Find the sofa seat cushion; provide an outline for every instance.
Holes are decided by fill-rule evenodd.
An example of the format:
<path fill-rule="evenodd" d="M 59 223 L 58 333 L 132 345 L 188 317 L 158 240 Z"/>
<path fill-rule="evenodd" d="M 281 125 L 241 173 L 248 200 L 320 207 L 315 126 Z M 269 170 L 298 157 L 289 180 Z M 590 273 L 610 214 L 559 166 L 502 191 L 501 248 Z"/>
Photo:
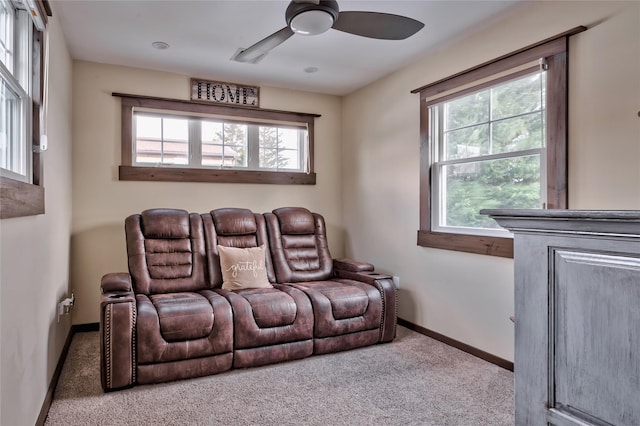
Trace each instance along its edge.
<path fill-rule="evenodd" d="M 220 290 L 231 304 L 234 316 L 234 349 L 242 349 L 269 346 L 311 339 L 313 335 L 313 311 L 308 297 L 300 290 L 292 287 L 275 284 L 273 288 L 248 289 L 232 291 Z"/>
<path fill-rule="evenodd" d="M 257 326 L 261 328 L 280 327 L 290 325 L 295 321 L 297 314 L 297 307 L 294 299 L 285 293 L 275 289 L 268 290 L 264 289 L 244 289 L 235 292 L 247 301 L 251 308 L 253 316 Z"/>
<path fill-rule="evenodd" d="M 215 291 L 209 290 L 203 290 L 196 293 L 188 293 L 160 294 L 149 296 L 140 294 L 136 295 L 137 310 L 136 323 L 136 348 L 137 364 L 142 365 L 162 363 L 229 353 L 233 350 L 233 315 L 230 304 L 225 297 Z M 210 309 L 202 305 L 202 300 L 209 304 L 212 310 L 213 327 L 209 333 L 202 337 L 176 341 L 168 341 L 163 334 L 163 328 L 170 331 L 179 330 L 178 326 L 169 326 L 167 320 L 171 317 L 164 315 L 173 308 L 172 302 L 164 300 L 175 296 L 179 296 L 178 300 L 185 296 L 196 301 L 193 305 L 186 308 L 197 314 L 189 319 L 191 326 L 198 323 L 192 319 L 202 320 L 206 316 L 202 313 Z M 198 333 L 182 333 L 182 336 L 201 334 L 207 326 L 203 326 Z M 156 300 L 156 304 L 151 300 L 152 296 Z M 162 321 L 158 306 L 162 312 Z"/>
<path fill-rule="evenodd" d="M 331 280 L 297 283 L 291 285 L 306 293 L 312 303 L 315 323 L 314 337 L 320 338 L 340 335 L 379 328 L 382 320 L 382 301 L 380 293 L 377 288 L 362 282 L 345 279 L 335 279 Z"/>
<path fill-rule="evenodd" d="M 369 305 L 369 298 L 366 291 L 360 288 L 347 285 L 336 285 L 336 283 L 330 281 L 328 286 L 322 285 L 316 287 L 330 302 L 332 307 L 333 317 L 337 320 L 362 316 L 366 313 Z"/>
<path fill-rule="evenodd" d="M 213 326 L 214 318 L 212 306 L 206 298 L 199 294 L 188 292 L 176 293 L 152 295 L 150 299 L 157 311 L 160 324 L 160 331 L 164 339 L 169 342 L 191 340 L 206 337 L 211 333 Z"/>
<path fill-rule="evenodd" d="M 369 305 L 369 298 L 367 292 L 360 287 L 334 281 L 319 281 L 321 282 L 300 283 L 299 286 L 307 289 L 307 294 L 311 293 L 314 298 L 321 298 L 329 302 L 333 318 L 337 320 L 358 317 L 364 315 Z"/>

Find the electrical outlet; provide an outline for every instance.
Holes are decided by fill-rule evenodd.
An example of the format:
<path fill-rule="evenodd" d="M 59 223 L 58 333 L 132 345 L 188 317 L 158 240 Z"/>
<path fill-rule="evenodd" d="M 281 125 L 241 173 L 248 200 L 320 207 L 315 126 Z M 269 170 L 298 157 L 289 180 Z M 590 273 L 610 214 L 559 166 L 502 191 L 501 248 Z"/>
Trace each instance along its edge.
<path fill-rule="evenodd" d="M 393 282 L 396 289 L 399 289 L 400 287 L 400 278 L 397 276 L 393 276 Z"/>
<path fill-rule="evenodd" d="M 75 296 L 73 292 L 72 291 L 71 297 L 67 298 L 57 304 L 57 312 L 58 316 L 57 320 L 59 323 L 60 319 L 60 316 L 70 314 L 75 304 Z"/>

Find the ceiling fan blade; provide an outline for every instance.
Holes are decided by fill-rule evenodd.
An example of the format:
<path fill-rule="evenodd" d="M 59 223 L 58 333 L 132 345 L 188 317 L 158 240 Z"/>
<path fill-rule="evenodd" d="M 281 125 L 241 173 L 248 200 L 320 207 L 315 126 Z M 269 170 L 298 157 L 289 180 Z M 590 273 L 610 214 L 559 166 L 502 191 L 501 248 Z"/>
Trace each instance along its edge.
<path fill-rule="evenodd" d="M 408 17 L 390 14 L 375 12 L 344 11 L 339 13 L 338 18 L 332 28 L 348 33 L 370 38 L 389 40 L 402 40 L 411 36 L 424 27 L 423 23 Z"/>
<path fill-rule="evenodd" d="M 286 27 L 270 35 L 262 40 L 243 50 L 241 50 L 232 57 L 233 60 L 240 62 L 254 62 L 259 58 L 291 37 L 295 33 L 288 27 Z"/>

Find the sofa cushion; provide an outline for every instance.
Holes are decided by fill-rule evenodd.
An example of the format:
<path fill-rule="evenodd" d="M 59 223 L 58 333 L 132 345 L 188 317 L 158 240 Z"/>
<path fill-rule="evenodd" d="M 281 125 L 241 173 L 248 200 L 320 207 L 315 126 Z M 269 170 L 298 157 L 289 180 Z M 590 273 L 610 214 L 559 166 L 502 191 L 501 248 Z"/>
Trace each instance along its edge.
<path fill-rule="evenodd" d="M 253 317 L 258 328 L 267 328 L 288 326 L 294 323 L 297 316 L 297 306 L 294 299 L 286 293 L 275 289 L 243 289 L 236 292 L 249 303 Z"/>
<path fill-rule="evenodd" d="M 141 212 L 141 224 L 143 235 L 147 238 L 173 239 L 190 238 L 190 232 L 189 213 L 183 210 L 173 209 L 152 209 Z"/>
<path fill-rule="evenodd" d="M 211 213 L 218 236 L 231 236 L 253 234 L 257 233 L 257 226 L 254 214 L 249 209 L 227 208 L 212 210 Z"/>
<path fill-rule="evenodd" d="M 258 241 L 258 226 L 255 215 L 249 209 L 227 208 L 210 211 L 216 231 L 217 244 L 232 247 L 255 247 L 261 245 Z"/>
<path fill-rule="evenodd" d="M 291 286 L 274 284 L 273 288 L 245 289 L 234 291 L 220 290 L 230 303 L 233 311 L 234 331 L 234 350 L 262 347 L 272 347 L 276 351 L 279 345 L 292 342 L 313 339 L 313 312 L 310 300 L 302 291 Z M 256 361 L 256 365 L 262 365 L 262 361 Z"/>
<path fill-rule="evenodd" d="M 155 298 L 157 303 L 159 295 L 148 296 L 140 294 L 136 294 L 137 309 L 135 339 L 137 366 L 142 365 L 171 362 L 199 358 L 205 358 L 220 354 L 230 353 L 233 349 L 233 315 L 231 307 L 227 299 L 219 293 L 209 290 L 204 290 L 191 294 L 206 299 L 213 311 L 213 327 L 210 333 L 202 338 L 174 341 L 167 341 L 162 334 L 160 317 L 157 306 L 152 302 L 151 297 Z M 163 321 L 166 329 L 167 321 Z"/>
<path fill-rule="evenodd" d="M 362 288 L 336 281 L 321 281 L 317 282 L 300 283 L 299 286 L 307 289 L 308 293 L 312 294 L 311 299 L 318 298 L 326 299 L 330 304 L 332 315 L 334 319 L 339 320 L 363 316 L 369 307 L 369 298 L 366 292 Z"/>
<path fill-rule="evenodd" d="M 201 215 L 190 214 L 183 210 L 171 209 L 152 209 L 126 218 L 125 225 L 129 269 L 132 279 L 132 285 L 136 294 L 148 294 L 175 293 L 183 291 L 194 292 L 208 288 L 205 271 L 205 256 L 204 233 Z"/>
<path fill-rule="evenodd" d="M 302 208 L 282 208 L 272 211 L 278 217 L 282 235 L 313 235 L 315 232 L 315 221 L 313 215 L 309 210 Z"/>
<path fill-rule="evenodd" d="M 245 248 L 229 247 L 218 245 L 218 250 L 220 257 L 220 264 L 223 277 L 223 282 L 222 289 L 235 290 L 251 288 L 273 288 L 269 282 L 265 264 L 265 246 Z"/>
<path fill-rule="evenodd" d="M 314 315 L 314 337 L 320 338 L 343 335 L 368 330 L 379 329 L 382 316 L 382 301 L 380 293 L 376 287 L 362 282 L 345 279 L 331 279 L 333 280 L 303 282 L 292 285 L 306 293 L 312 303 Z"/>
<path fill-rule="evenodd" d="M 174 279 L 191 277 L 192 271 L 192 257 L 191 240 L 184 238 L 182 239 L 148 239 L 144 240 L 145 254 L 149 277 L 152 279 Z"/>
<path fill-rule="evenodd" d="M 303 208 L 290 207 L 277 209 L 264 215 L 269 233 L 269 242 L 277 283 L 292 283 L 327 280 L 333 276 L 333 263 L 327 244 L 324 220 L 321 216 Z"/>
<path fill-rule="evenodd" d="M 150 296 L 150 299 L 157 311 L 160 325 L 160 331 L 164 339 L 169 342 L 198 339 L 208 336 L 211 333 L 214 321 L 213 309 L 208 300 L 200 294 L 188 292 L 177 293 L 161 294 Z"/>

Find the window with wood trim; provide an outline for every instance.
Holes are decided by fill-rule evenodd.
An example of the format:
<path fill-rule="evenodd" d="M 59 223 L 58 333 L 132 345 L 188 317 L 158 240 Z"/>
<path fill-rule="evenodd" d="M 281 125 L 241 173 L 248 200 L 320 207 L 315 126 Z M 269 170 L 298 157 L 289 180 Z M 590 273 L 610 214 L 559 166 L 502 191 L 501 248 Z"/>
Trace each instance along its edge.
<path fill-rule="evenodd" d="M 420 94 L 421 139 L 420 228 L 418 232 L 418 245 L 435 248 L 506 257 L 513 257 L 513 239 L 509 232 L 498 227 L 495 222 L 479 213 L 482 208 L 567 208 L 567 55 L 568 37 L 585 29 L 580 27 L 413 91 Z"/>
<path fill-rule="evenodd" d="M 44 190 L 42 178 L 42 149 L 41 140 L 45 140 L 46 128 L 46 78 L 47 56 L 45 52 L 45 30 L 48 16 L 52 16 L 48 0 L 0 0 L 0 219 L 33 215 L 44 213 Z"/>
<path fill-rule="evenodd" d="M 235 183 L 306 184 L 315 184 L 315 174 L 313 170 L 313 121 L 318 115 L 259 109 L 206 104 L 195 102 L 117 94 L 113 94 L 122 98 L 122 162 L 119 173 L 121 180 L 220 182 Z"/>

